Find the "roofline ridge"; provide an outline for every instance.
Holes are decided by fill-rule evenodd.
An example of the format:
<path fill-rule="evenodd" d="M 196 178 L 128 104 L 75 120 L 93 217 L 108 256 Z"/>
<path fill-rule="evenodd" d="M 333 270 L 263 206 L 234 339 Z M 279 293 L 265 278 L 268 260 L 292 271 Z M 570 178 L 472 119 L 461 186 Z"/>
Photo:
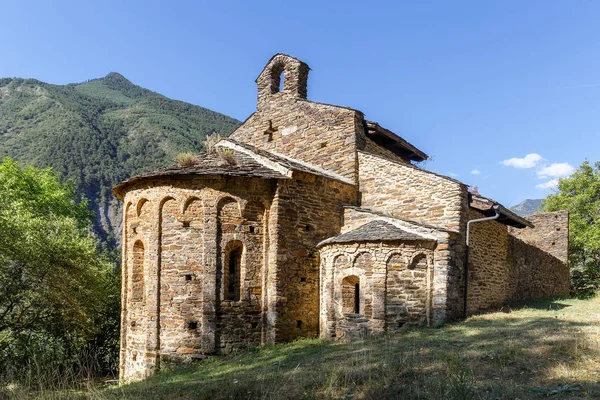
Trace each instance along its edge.
<path fill-rule="evenodd" d="M 255 152 L 240 145 L 235 142 L 228 139 L 223 139 L 216 144 L 217 147 L 224 147 L 240 152 L 249 156 L 256 161 L 264 166 L 291 178 L 293 173 L 291 169 L 285 167 L 279 163 L 268 159 L 255 153 Z"/>

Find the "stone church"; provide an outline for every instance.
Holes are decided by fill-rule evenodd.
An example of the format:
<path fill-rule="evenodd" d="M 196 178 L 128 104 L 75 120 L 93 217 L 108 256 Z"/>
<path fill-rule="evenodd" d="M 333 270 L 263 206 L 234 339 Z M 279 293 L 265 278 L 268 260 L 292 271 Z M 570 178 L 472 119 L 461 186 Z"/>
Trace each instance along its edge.
<path fill-rule="evenodd" d="M 114 195 L 124 202 L 123 237 L 121 348 L 120 375 L 125 382 L 144 378 L 165 363 L 189 361 L 251 345 L 289 341 L 299 337 L 360 338 L 370 334 L 420 325 L 432 325 L 501 306 L 510 300 L 561 295 L 569 293 L 568 246 L 568 213 L 539 214 L 525 220 L 491 199 L 470 192 L 464 183 L 417 166 L 429 156 L 403 138 L 367 118 L 356 109 L 307 100 L 308 64 L 281 53 L 271 58 L 257 79 L 258 96 L 257 109 L 231 135 L 189 162 L 137 176 L 114 187 Z"/>

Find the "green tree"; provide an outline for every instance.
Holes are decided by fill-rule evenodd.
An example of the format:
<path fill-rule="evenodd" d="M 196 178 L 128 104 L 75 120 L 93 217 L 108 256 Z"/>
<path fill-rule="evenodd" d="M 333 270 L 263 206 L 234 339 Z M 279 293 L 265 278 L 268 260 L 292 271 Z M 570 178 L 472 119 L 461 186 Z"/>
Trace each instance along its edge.
<path fill-rule="evenodd" d="M 40 170 L 32 167 L 22 168 L 12 159 L 6 158 L 0 164 L 0 370 L 9 358 L 11 365 L 28 363 L 32 357 L 45 357 L 53 362 L 67 360 L 88 343 L 96 341 L 101 334 L 116 336 L 116 333 L 99 332 L 99 328 L 106 327 L 107 320 L 116 319 L 111 314 L 110 307 L 116 307 L 118 313 L 118 283 L 109 260 L 99 252 L 97 242 L 91 233 L 91 215 L 84 200 L 77 198 L 72 186 L 60 182 L 50 169 Z"/>
<path fill-rule="evenodd" d="M 570 234 L 570 248 L 571 280 L 573 291 L 580 296 L 588 296 L 594 294 L 600 287 L 600 162 L 596 162 L 593 166 L 586 160 L 570 177 L 559 180 L 557 193 L 549 195 L 542 203 L 542 210 L 547 211 L 553 211 L 566 210 L 570 212 L 569 230 Z"/>

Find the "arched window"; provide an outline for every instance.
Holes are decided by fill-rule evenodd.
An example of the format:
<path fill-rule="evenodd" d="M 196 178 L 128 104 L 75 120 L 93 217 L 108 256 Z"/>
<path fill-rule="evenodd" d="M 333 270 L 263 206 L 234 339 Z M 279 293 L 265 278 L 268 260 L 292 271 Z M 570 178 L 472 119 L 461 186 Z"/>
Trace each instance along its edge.
<path fill-rule="evenodd" d="M 344 278 L 342 282 L 342 308 L 344 314 L 359 314 L 361 310 L 360 309 L 360 282 L 358 276 L 349 276 Z"/>
<path fill-rule="evenodd" d="M 138 240 L 134 244 L 132 254 L 132 264 L 131 289 L 132 287 L 131 296 L 131 301 L 136 302 L 143 301 L 144 295 L 144 261 L 145 257 L 144 250 L 144 246 L 142 242 Z"/>
<path fill-rule="evenodd" d="M 242 249 L 241 245 L 236 245 L 226 253 L 225 264 L 225 298 L 226 300 L 239 301 L 241 296 L 240 297 L 241 269 Z"/>
<path fill-rule="evenodd" d="M 415 256 L 412 261 L 408 267 L 411 270 L 426 270 L 427 268 L 427 260 L 425 255 L 424 254 L 420 254 L 416 256 Z"/>

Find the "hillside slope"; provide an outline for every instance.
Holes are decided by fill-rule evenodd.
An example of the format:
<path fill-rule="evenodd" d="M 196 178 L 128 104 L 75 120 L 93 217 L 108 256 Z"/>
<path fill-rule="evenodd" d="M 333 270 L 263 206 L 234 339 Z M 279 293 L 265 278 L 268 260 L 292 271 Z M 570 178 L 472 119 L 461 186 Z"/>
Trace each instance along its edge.
<path fill-rule="evenodd" d="M 521 216 L 528 216 L 536 213 L 540 207 L 541 203 L 542 203 L 542 199 L 527 199 L 509 209 Z"/>
<path fill-rule="evenodd" d="M 120 243 L 120 203 L 112 197 L 111 189 L 113 185 L 137 173 L 171 163 L 177 152 L 200 150 L 205 136 L 214 132 L 226 135 L 240 124 L 237 120 L 201 107 L 171 99 L 133 84 L 118 73 L 110 73 L 106 77 L 79 84 L 53 85 L 31 79 L 8 78 L 0 79 L 0 157 L 10 156 L 25 164 L 40 167 L 51 167 L 65 179 L 71 180 L 78 190 L 90 200 L 90 207 L 96 214 L 95 228 L 101 238 L 112 248 Z"/>

